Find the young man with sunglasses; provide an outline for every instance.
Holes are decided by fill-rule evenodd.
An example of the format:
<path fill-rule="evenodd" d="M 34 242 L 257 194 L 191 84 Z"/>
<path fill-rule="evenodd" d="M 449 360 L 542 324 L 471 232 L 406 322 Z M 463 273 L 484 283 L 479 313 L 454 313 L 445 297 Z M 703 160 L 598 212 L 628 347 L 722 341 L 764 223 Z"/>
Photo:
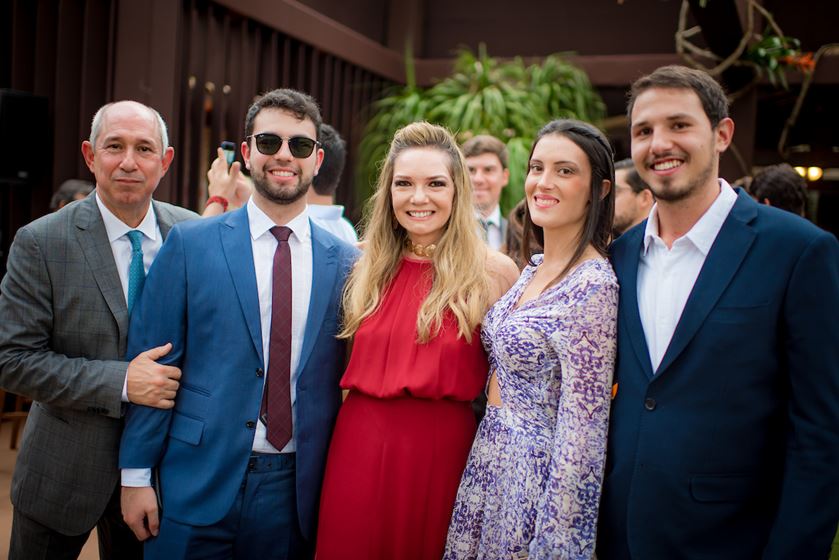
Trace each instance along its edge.
<path fill-rule="evenodd" d="M 181 389 L 171 412 L 136 406 L 128 410 L 119 461 L 123 471 L 123 514 L 136 535 L 146 541 L 145 557 L 171 559 L 201 557 L 263 558 L 311 558 L 320 488 L 330 434 L 341 398 L 338 383 L 344 364 L 344 343 L 335 339 L 342 288 L 357 251 L 310 221 L 305 197 L 324 155 L 317 141 L 321 119 L 315 100 L 303 93 L 284 89 L 270 92 L 256 100 L 247 113 L 242 155 L 254 182 L 254 195 L 242 209 L 173 230 L 149 275 L 129 332 L 128 353 L 130 357 L 162 339 L 174 345 L 165 362 L 182 368 Z M 150 486 L 154 468 L 156 489 Z"/>

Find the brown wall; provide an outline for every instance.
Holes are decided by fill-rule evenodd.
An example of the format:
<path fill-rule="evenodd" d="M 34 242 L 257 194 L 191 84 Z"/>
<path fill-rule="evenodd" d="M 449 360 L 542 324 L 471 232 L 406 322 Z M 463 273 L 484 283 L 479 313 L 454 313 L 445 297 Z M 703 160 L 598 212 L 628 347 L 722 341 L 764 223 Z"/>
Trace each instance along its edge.
<path fill-rule="evenodd" d="M 482 41 L 486 44 L 491 55 L 503 57 L 524 56 L 543 56 L 552 52 L 573 51 L 583 55 L 646 53 L 674 53 L 673 33 L 677 26 L 680 1 L 672 0 L 627 0 L 621 4 L 614 0 L 580 1 L 532 0 L 516 3 L 494 0 L 426 0 L 424 47 L 423 56 L 430 58 L 446 58 L 461 44 L 474 48 Z"/>
<path fill-rule="evenodd" d="M 390 7 L 393 0 L 298 0 L 302 4 L 323 15 L 363 35 L 380 44 L 386 44 L 387 25 Z"/>
<path fill-rule="evenodd" d="M 75 2 L 50 0 L 6 0 L 0 3 L 0 89 L 11 89 L 44 97 L 48 100 L 47 130 L 37 130 L 38 142 L 20 142 L 19 150 L 37 150 L 43 170 L 38 180 L 24 184 L 0 186 L 0 277 L 4 271 L 5 256 L 12 237 L 18 228 L 46 212 L 53 190 L 66 179 L 75 178 L 89 179 L 90 174 L 83 162 L 80 151 L 80 141 L 89 134 L 90 120 L 95 110 L 109 99 L 111 81 L 114 4 L 113 0 L 80 0 Z M 22 131 L 4 130 L 2 134 L 20 135 Z M 13 153 L 2 157 L 14 157 Z"/>

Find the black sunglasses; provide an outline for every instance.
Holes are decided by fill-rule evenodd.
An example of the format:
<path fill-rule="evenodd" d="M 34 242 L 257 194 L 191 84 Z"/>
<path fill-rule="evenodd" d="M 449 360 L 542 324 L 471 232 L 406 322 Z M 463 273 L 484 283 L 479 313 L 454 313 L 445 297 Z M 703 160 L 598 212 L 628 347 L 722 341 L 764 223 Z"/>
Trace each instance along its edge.
<path fill-rule="evenodd" d="M 288 142 L 289 150 L 294 158 L 306 158 L 310 156 L 316 147 L 321 143 L 305 136 L 295 136 L 285 139 L 278 135 L 271 133 L 259 133 L 261 134 L 251 135 L 245 139 L 249 142 L 250 138 L 254 138 L 256 147 L 259 152 L 265 155 L 275 155 L 281 148 L 284 140 Z"/>

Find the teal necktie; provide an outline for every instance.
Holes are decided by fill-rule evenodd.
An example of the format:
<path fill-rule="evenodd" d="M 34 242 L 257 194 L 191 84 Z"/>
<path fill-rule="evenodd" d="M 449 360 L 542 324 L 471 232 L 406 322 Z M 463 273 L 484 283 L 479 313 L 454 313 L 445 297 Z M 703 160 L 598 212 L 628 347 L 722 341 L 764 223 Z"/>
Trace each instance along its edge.
<path fill-rule="evenodd" d="M 488 238 L 489 226 L 490 225 L 489 221 L 481 217 L 479 218 L 479 222 L 482 228 L 481 232 L 484 242 L 488 242 Z"/>
<path fill-rule="evenodd" d="M 143 234 L 137 230 L 131 230 L 127 234 L 132 246 L 132 258 L 129 266 L 127 304 L 129 315 L 130 315 L 134 305 L 139 298 L 142 290 L 145 279 L 145 274 L 142 249 L 141 243 Z"/>

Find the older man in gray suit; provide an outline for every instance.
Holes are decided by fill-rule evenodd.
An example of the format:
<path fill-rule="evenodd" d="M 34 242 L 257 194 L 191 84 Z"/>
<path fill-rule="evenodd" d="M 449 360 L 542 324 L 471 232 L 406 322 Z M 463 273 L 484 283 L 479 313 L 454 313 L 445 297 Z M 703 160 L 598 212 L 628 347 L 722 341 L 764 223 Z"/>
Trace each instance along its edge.
<path fill-rule="evenodd" d="M 11 496 L 14 507 L 10 559 L 77 558 L 94 525 L 98 528 L 101 558 L 142 558 L 142 548 L 121 520 L 117 459 L 122 423 L 122 406 L 126 402 L 171 409 L 181 371 L 154 362 L 169 351 L 169 345 L 149 350 L 130 362 L 123 361 L 130 309 L 141 289 L 147 271 L 173 223 L 196 216 L 192 212 L 152 200 L 152 195 L 175 155 L 168 143 L 165 124 L 157 111 L 136 102 L 125 101 L 105 105 L 94 117 L 90 139 L 82 143 L 83 157 L 96 179 L 96 190 L 89 196 L 20 229 L 10 251 L 6 275 L 0 287 L 0 387 L 34 399 L 12 482 Z"/>

